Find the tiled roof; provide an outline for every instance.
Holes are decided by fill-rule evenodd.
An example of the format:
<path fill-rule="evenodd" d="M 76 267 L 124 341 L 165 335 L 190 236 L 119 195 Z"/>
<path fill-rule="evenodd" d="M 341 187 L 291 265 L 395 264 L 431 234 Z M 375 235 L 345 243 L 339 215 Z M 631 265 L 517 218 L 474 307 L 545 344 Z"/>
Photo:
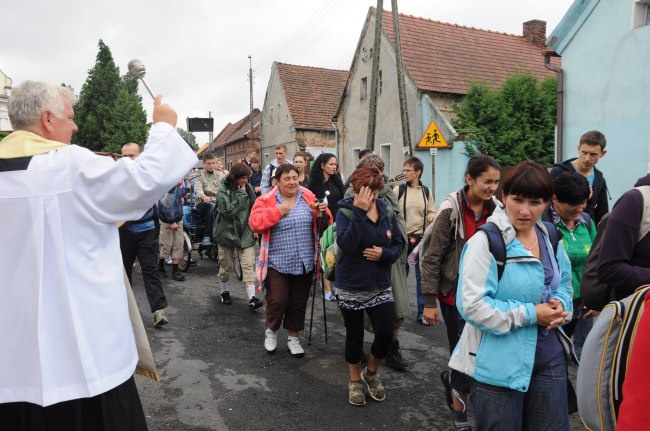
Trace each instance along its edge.
<path fill-rule="evenodd" d="M 336 112 L 348 75 L 348 71 L 293 65 L 275 62 L 282 85 L 285 91 L 289 110 L 295 127 L 305 127 L 327 129 L 333 129 L 332 119 Z"/>
<path fill-rule="evenodd" d="M 529 72 L 540 79 L 555 74 L 544 67 L 544 55 L 542 50 L 532 45 L 521 36 L 508 34 L 451 24 L 408 15 L 400 14 L 400 32 L 403 60 L 406 67 L 420 90 L 430 92 L 466 94 L 472 81 L 480 81 L 498 88 L 508 76 L 521 71 Z M 384 11 L 382 25 L 394 45 L 395 38 L 391 11 Z M 371 13 L 375 14 L 374 7 Z"/>
<path fill-rule="evenodd" d="M 245 138 L 250 131 L 250 113 L 234 124 L 228 123 L 224 128 L 217 136 L 214 140 L 213 147 L 220 147 L 232 142 Z M 253 119 L 254 129 L 256 129 L 261 119 L 261 111 L 254 107 L 253 114 Z"/>

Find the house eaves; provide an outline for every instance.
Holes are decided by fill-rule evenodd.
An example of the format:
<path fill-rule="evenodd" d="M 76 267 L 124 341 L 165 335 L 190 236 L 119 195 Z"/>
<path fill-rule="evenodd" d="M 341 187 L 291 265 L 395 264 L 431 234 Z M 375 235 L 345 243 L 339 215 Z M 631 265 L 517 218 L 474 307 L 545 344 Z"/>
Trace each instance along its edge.
<path fill-rule="evenodd" d="M 555 29 L 551 33 L 547 39 L 546 44 L 558 54 L 561 55 L 566 48 L 590 15 L 600 0 L 575 0 Z"/>

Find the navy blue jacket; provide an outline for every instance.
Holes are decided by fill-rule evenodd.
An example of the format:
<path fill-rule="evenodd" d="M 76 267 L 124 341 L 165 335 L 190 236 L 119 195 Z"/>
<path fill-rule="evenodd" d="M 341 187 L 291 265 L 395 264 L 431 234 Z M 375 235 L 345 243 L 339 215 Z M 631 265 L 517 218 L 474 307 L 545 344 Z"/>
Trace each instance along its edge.
<path fill-rule="evenodd" d="M 387 203 L 382 199 L 377 200 L 379 216 L 377 223 L 372 222 L 367 216 L 367 212 L 359 208 L 353 206 L 353 198 L 345 198 L 338 202 L 339 210 L 336 217 L 336 241 L 340 250 L 336 260 L 335 275 L 337 288 L 351 290 L 368 290 L 383 289 L 391 287 L 391 265 L 397 260 L 405 245 L 404 241 L 398 226 L 396 216 L 389 217 Z M 375 246 L 382 247 L 382 254 L 379 261 L 370 261 L 363 256 L 363 250 Z M 350 211 L 340 211 L 345 208 L 351 210 L 353 218 L 349 218 Z"/>

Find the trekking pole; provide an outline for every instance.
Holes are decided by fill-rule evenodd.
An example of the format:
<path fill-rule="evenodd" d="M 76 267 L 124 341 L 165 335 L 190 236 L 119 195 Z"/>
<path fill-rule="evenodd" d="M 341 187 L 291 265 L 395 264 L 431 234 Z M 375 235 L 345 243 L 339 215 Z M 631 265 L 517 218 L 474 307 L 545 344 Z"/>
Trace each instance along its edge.
<path fill-rule="evenodd" d="M 324 331 L 325 335 L 325 342 L 327 345 L 328 341 L 327 320 L 326 315 L 326 305 L 324 287 L 324 272 L 321 265 L 317 265 L 317 270 L 319 274 L 320 281 L 321 287 L 322 305 L 323 309 Z M 328 200 L 330 193 L 327 189 L 324 195 L 323 203 L 328 204 Z M 319 259 L 316 264 L 320 264 L 320 239 L 317 245 L 317 255 Z M 320 227 L 320 216 L 319 218 L 319 229 Z"/>
<path fill-rule="evenodd" d="M 314 274 L 314 277 L 312 283 L 312 288 L 311 297 L 312 295 L 311 313 L 309 331 L 308 342 L 308 346 L 311 346 L 312 337 L 313 321 L 314 312 L 315 300 L 316 289 L 317 279 L 317 274 Z"/>
<path fill-rule="evenodd" d="M 325 342 L 327 345 L 328 341 L 327 321 L 326 314 L 326 304 L 324 292 L 324 281 L 323 277 L 324 275 L 322 270 L 319 271 L 319 272 L 321 283 L 321 294 L 322 298 L 323 314 L 324 328 L 325 338 Z"/>
<path fill-rule="evenodd" d="M 323 310 L 325 338 L 327 343 L 326 311 L 325 306 L 325 301 L 321 275 L 322 273 L 320 263 L 320 236 L 318 233 L 320 229 L 322 221 L 322 214 L 319 214 L 317 218 L 316 229 L 314 233 L 316 240 L 316 246 L 314 275 L 312 282 L 312 301 L 308 345 L 311 346 L 313 323 L 313 317 L 315 304 L 316 286 L 320 284 L 322 300 Z"/>

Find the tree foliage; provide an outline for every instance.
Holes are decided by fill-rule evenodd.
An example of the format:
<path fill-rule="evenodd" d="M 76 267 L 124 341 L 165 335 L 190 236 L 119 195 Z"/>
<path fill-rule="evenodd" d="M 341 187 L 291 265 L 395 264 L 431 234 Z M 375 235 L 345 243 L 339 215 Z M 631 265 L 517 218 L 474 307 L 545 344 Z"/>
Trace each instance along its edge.
<path fill-rule="evenodd" d="M 180 127 L 177 127 L 177 130 L 180 135 L 190 146 L 195 152 L 199 149 L 197 142 L 196 144 L 196 138 L 194 134 Z"/>
<path fill-rule="evenodd" d="M 551 164 L 554 156 L 554 137 L 556 118 L 556 77 L 550 77 L 540 81 L 530 74 L 516 74 L 506 79 L 499 90 L 494 90 L 484 84 L 474 82 L 461 104 L 456 107 L 457 119 L 452 123 L 458 132 L 465 137 L 468 156 L 479 153 L 492 155 L 501 165 L 510 166 L 524 160 L 532 160 L 544 164 Z"/>
<path fill-rule="evenodd" d="M 109 48 L 101 39 L 98 44 L 99 50 L 94 67 L 89 70 L 87 79 L 82 87 L 78 102 L 75 108 L 75 120 L 80 130 L 73 136 L 73 142 L 95 151 L 119 152 L 122 145 L 129 142 L 135 142 L 142 145 L 146 141 L 149 127 L 146 120 L 146 112 L 142 106 L 142 99 L 137 93 L 138 83 L 136 79 L 128 75 L 120 77 L 119 69 L 115 64 Z"/>

